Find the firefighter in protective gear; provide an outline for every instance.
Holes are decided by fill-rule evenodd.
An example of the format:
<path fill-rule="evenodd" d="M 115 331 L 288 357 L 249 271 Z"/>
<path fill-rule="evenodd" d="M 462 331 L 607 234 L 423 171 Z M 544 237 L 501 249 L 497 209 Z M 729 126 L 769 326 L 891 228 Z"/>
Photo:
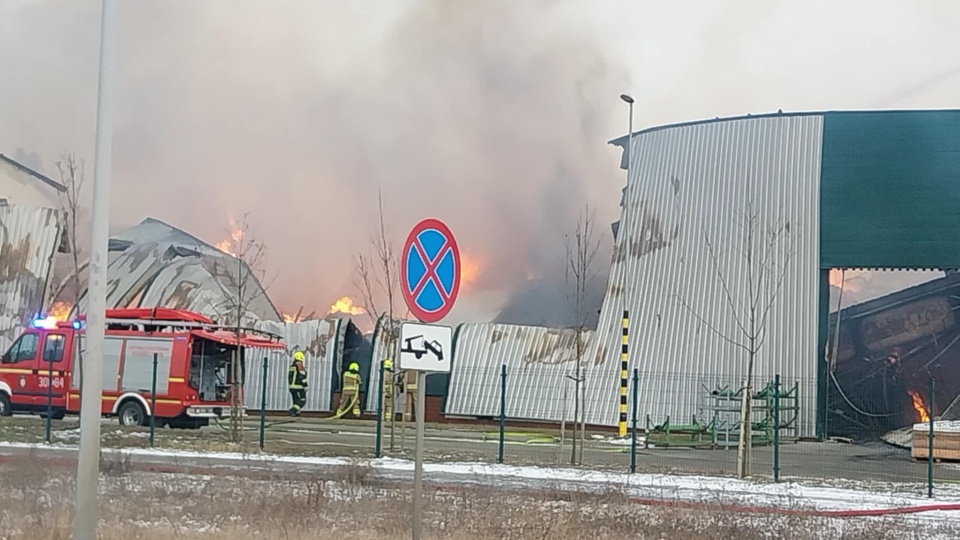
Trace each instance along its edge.
<path fill-rule="evenodd" d="M 359 365 L 356 363 L 351 363 L 343 374 L 341 390 L 340 409 L 341 413 L 352 407 L 352 414 L 358 418 L 361 414 L 359 399 L 359 392 L 361 381 L 361 377 L 359 371 Z"/>
<path fill-rule="evenodd" d="M 383 362 L 383 378 L 382 382 L 383 386 L 382 398 L 383 402 L 383 420 L 391 420 L 394 416 L 394 406 L 395 402 L 394 393 L 395 388 L 394 379 L 393 363 L 390 358 L 386 358 Z"/>
<path fill-rule="evenodd" d="M 293 356 L 293 361 L 288 370 L 288 387 L 292 398 L 293 404 L 288 413 L 292 416 L 299 416 L 302 408 L 306 405 L 306 389 L 308 385 L 307 378 L 307 373 L 304 364 L 305 357 L 302 351 L 296 351 Z"/>
<path fill-rule="evenodd" d="M 417 382 L 418 372 L 409 370 L 404 372 L 403 390 L 405 395 L 404 398 L 404 421 L 409 422 L 415 419 L 416 412 L 417 388 Z"/>

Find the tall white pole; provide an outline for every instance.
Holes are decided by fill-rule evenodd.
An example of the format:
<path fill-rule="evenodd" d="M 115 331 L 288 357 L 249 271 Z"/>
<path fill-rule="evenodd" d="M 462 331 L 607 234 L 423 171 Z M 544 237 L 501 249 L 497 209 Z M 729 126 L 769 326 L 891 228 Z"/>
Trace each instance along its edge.
<path fill-rule="evenodd" d="M 629 187 L 630 174 L 632 162 L 633 138 L 633 130 L 632 126 L 633 122 L 633 111 L 634 103 L 631 101 L 629 104 L 628 139 L 628 149 L 627 176 L 627 184 Z"/>
<path fill-rule="evenodd" d="M 623 205 L 620 224 L 618 228 L 618 239 L 619 249 L 625 251 L 621 254 L 623 258 L 620 267 L 620 287 L 623 309 L 627 310 L 627 278 L 626 274 L 627 262 L 627 258 L 629 255 L 629 239 L 627 230 L 628 220 L 627 211 L 629 207 L 630 201 L 629 193 L 630 189 L 630 180 L 632 165 L 633 141 L 633 111 L 634 99 L 627 94 L 622 94 L 621 99 L 628 104 L 629 108 L 628 131 L 628 141 L 626 153 L 627 163 L 627 178 L 622 199 Z"/>
<path fill-rule="evenodd" d="M 82 378 L 80 443 L 76 483 L 77 487 L 73 528 L 73 540 L 96 540 L 98 535 L 98 499 L 97 494 L 99 470 L 102 375 L 102 359 L 105 322 L 110 178 L 112 158 L 113 106 L 115 47 L 115 33 L 117 14 L 117 0 L 102 0 L 102 18 L 96 129 L 90 258 L 87 299 L 86 352 L 83 356 Z"/>

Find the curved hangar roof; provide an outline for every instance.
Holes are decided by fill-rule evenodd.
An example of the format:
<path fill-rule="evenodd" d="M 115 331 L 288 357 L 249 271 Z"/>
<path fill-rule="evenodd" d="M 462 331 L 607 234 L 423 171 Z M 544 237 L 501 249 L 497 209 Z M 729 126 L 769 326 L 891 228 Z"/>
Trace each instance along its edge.
<path fill-rule="evenodd" d="M 800 385 L 799 434 L 812 436 L 819 427 L 818 393 L 825 387 L 820 367 L 826 338 L 826 304 L 821 300 L 829 289 L 824 268 L 960 268 L 960 110 L 925 110 L 921 111 L 863 111 L 759 115 L 670 125 L 634 133 L 631 163 L 614 258 L 594 344 L 602 360 L 600 383 L 587 386 L 587 423 L 614 425 L 618 421 L 621 323 L 624 310 L 630 314 L 630 369 L 640 369 L 639 414 L 660 423 L 667 415 L 685 420 L 702 412 L 713 389 L 738 386 L 745 374 L 746 354 L 735 344 L 745 340 L 730 303 L 741 308 L 751 283 L 751 268 L 738 254 L 745 240 L 739 218 L 749 206 L 757 210 L 761 224 L 780 219 L 789 227 L 792 245 L 782 284 L 770 309 L 764 344 L 757 355 L 754 388 L 760 389 L 779 374 L 786 386 Z M 621 137 L 611 142 L 625 147 L 628 137 Z"/>
<path fill-rule="evenodd" d="M 935 110 L 842 111 L 775 113 L 719 118 L 658 126 L 634 132 L 635 139 L 662 131 L 675 133 L 681 145 L 695 143 L 691 135 L 699 128 L 713 125 L 727 133 L 726 145 L 735 145 L 745 149 L 765 141 L 778 140 L 786 135 L 782 122 L 773 130 L 772 119 L 808 118 L 815 121 L 817 133 L 804 144 L 781 156 L 784 164 L 809 156 L 816 162 L 818 172 L 821 243 L 821 267 L 924 269 L 960 268 L 960 235 L 954 234 L 960 214 L 960 110 Z M 609 141 L 625 149 L 629 134 Z M 621 156 L 621 168 L 626 168 L 627 151 Z M 687 148 L 687 159 L 698 158 Z M 643 148 L 637 148 L 638 159 L 642 158 Z M 695 150 L 707 151 L 702 145 Z"/>
<path fill-rule="evenodd" d="M 243 322 L 270 321 L 281 322 L 281 317 L 256 275 L 246 264 L 185 232 L 153 218 L 148 218 L 140 224 L 115 235 L 109 241 L 109 254 L 107 302 L 108 308 L 163 307 L 193 311 L 220 322 L 232 324 L 236 322 L 238 290 L 242 288 L 246 299 L 242 302 Z M 75 309 L 85 313 L 86 297 L 85 291 Z"/>

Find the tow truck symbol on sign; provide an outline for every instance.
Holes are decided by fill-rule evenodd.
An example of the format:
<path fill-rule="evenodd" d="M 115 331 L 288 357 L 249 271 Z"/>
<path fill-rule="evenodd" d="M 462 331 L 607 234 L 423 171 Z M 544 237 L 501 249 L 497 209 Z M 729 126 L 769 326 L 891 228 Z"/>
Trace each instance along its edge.
<path fill-rule="evenodd" d="M 418 335 L 410 338 L 405 339 L 401 352 L 414 354 L 418 360 L 428 353 L 432 353 L 439 361 L 443 361 L 443 352 L 441 344 L 437 341 L 426 341 L 422 335 Z"/>

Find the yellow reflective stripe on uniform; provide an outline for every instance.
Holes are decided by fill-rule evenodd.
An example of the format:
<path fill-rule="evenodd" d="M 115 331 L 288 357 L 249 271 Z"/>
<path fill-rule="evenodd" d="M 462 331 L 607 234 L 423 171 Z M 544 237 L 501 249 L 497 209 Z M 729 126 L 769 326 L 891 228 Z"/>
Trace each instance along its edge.
<path fill-rule="evenodd" d="M 288 389 L 302 389 L 306 386 L 304 385 L 306 376 L 304 371 L 299 370 L 294 364 L 288 368 Z"/>
<path fill-rule="evenodd" d="M 350 372 L 344 373 L 343 384 L 343 391 L 357 391 L 359 387 L 359 375 Z"/>

